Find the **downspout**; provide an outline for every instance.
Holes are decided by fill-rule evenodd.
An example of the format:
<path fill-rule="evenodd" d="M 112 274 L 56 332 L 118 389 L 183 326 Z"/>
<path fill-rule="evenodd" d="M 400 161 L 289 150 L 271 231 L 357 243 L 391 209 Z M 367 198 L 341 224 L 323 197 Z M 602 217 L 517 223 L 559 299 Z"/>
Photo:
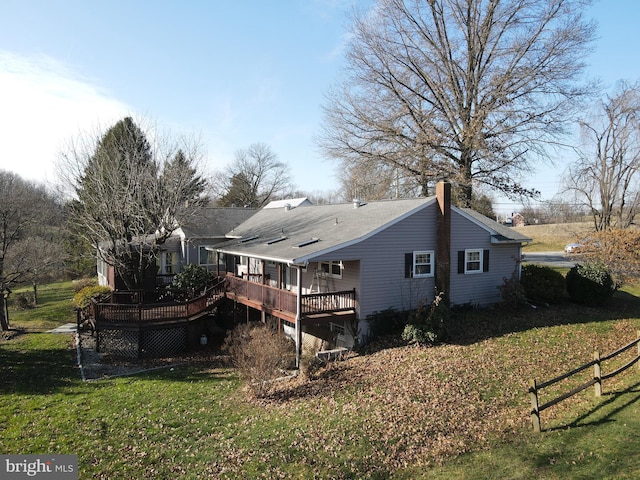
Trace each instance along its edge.
<path fill-rule="evenodd" d="M 302 270 L 300 266 L 297 266 L 296 269 L 297 284 L 296 305 L 296 318 L 295 322 L 296 342 L 296 368 L 300 369 L 300 363 L 302 347 L 301 317 L 302 309 L 301 290 L 302 292 L 301 284 Z"/>

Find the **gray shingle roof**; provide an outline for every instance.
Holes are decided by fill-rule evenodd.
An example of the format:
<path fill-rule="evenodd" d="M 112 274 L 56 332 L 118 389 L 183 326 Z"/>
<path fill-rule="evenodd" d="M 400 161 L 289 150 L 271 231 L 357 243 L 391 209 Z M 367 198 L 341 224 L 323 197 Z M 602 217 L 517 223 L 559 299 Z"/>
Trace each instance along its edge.
<path fill-rule="evenodd" d="M 257 212 L 257 209 L 245 208 L 204 207 L 192 215 L 181 220 L 181 227 L 187 238 L 224 238 L 225 234 L 245 221 Z"/>
<path fill-rule="evenodd" d="M 310 206 L 289 209 L 263 209 L 229 232 L 227 236 L 236 238 L 218 247 L 222 251 L 238 255 L 245 255 L 288 263 L 303 264 L 316 256 L 359 242 L 407 217 L 434 202 L 436 197 L 427 198 L 364 202 L 357 209 L 351 204 L 341 204 Z"/>
<path fill-rule="evenodd" d="M 496 243 L 508 243 L 529 242 L 533 239 L 529 238 L 510 227 L 501 224 L 489 218 L 470 208 L 459 208 L 459 210 L 470 217 L 478 223 L 489 229 L 489 230 Z"/>
<path fill-rule="evenodd" d="M 436 202 L 436 197 L 365 202 L 359 208 L 354 208 L 353 204 L 341 204 L 310 206 L 289 209 L 281 208 L 262 209 L 235 228 L 228 232 L 227 236 L 234 239 L 220 245 L 218 249 L 227 253 L 242 255 L 295 264 L 303 264 L 318 256 L 359 242 Z M 467 218 L 482 226 L 499 242 L 517 243 L 531 240 L 511 228 L 502 225 L 470 209 L 454 209 Z"/>

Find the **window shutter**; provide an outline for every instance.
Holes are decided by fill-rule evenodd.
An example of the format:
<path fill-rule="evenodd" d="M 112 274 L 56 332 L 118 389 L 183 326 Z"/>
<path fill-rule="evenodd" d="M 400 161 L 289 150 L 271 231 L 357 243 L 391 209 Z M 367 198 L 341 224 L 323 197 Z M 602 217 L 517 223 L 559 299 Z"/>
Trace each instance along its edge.
<path fill-rule="evenodd" d="M 484 250 L 483 253 L 483 272 L 488 272 L 489 270 L 489 258 L 490 250 Z"/>
<path fill-rule="evenodd" d="M 465 252 L 465 250 L 458 251 L 458 274 L 463 274 L 465 270 Z"/>
<path fill-rule="evenodd" d="M 413 264 L 413 253 L 405 253 L 405 278 L 411 278 L 412 276 Z"/>

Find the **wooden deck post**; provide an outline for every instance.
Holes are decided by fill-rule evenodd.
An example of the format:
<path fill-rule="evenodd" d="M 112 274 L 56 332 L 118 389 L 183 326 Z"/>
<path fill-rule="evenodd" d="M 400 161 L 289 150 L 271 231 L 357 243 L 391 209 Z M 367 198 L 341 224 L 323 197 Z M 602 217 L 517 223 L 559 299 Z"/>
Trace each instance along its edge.
<path fill-rule="evenodd" d="M 535 432 L 539 433 L 541 430 L 540 414 L 539 409 L 537 387 L 536 380 L 532 378 L 529 390 L 530 395 L 531 407 L 532 407 L 531 414 L 532 425 Z"/>
<path fill-rule="evenodd" d="M 602 384 L 601 365 L 601 361 L 599 352 L 595 351 L 594 354 L 594 379 L 596 383 L 594 384 L 595 392 L 595 397 L 600 397 L 602 394 Z"/>

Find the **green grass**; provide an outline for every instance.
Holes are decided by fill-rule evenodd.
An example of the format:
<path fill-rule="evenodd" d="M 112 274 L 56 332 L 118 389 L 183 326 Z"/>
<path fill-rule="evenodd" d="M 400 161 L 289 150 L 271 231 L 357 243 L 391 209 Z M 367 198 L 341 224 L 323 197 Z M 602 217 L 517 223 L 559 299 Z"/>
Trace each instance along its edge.
<path fill-rule="evenodd" d="M 38 304 L 34 309 L 18 310 L 11 308 L 15 302 L 14 297 L 21 293 L 32 293 L 32 287 L 24 287 L 16 289 L 9 298 L 10 312 L 10 322 L 30 331 L 39 331 L 52 329 L 62 324 L 76 321 L 75 314 L 71 304 L 71 300 L 74 294 L 73 285 L 74 284 L 70 281 L 52 283 L 38 287 Z"/>
<path fill-rule="evenodd" d="M 41 304 L 37 309 L 11 314 L 13 327 L 23 329 L 21 334 L 0 343 L 0 452 L 78 454 L 81 479 L 242 478 L 302 478 L 491 479 L 637 478 L 640 474 L 640 376 L 636 367 L 606 384 L 604 396 L 596 400 L 590 391 L 542 414 L 543 433 L 534 435 L 528 422 L 528 400 L 525 387 L 531 375 L 543 380 L 589 360 L 593 348 L 609 353 L 640 326 L 637 287 L 627 287 L 608 309 L 583 309 L 572 305 L 503 315 L 498 312 L 469 312 L 464 320 L 469 338 L 461 338 L 459 344 L 431 348 L 388 348 L 343 362 L 321 374 L 318 381 L 291 386 L 286 400 L 248 401 L 234 371 L 215 365 L 183 365 L 133 376 L 82 383 L 74 363 L 75 353 L 70 336 L 41 333 L 53 326 L 74 320 L 68 303 L 73 293 L 70 282 L 42 288 Z M 410 424 L 428 397 L 416 382 L 407 384 L 409 402 L 400 405 L 392 402 L 404 386 L 397 384 L 431 361 L 451 364 L 458 369 L 434 372 L 439 389 L 452 382 L 460 395 L 474 394 L 474 388 L 459 392 L 455 383 L 474 364 L 472 379 L 485 383 L 478 389 L 482 410 L 499 404 L 514 416 L 513 424 L 506 429 L 498 416 L 485 440 L 466 437 L 462 455 L 436 458 L 414 455 L 411 450 L 430 440 L 429 431 L 437 432 L 437 426 Z M 434 416 L 447 415 L 444 397 Z M 380 368 L 378 376 L 367 376 L 366 369 Z M 396 383 L 397 391 L 382 380 L 387 376 Z M 470 413 L 457 421 L 475 422 Z M 399 467 L 398 458 L 410 459 Z M 378 358 L 395 360 L 376 364 Z M 419 370 L 417 379 L 430 373 Z M 441 428 L 455 429 L 452 423 Z"/>

